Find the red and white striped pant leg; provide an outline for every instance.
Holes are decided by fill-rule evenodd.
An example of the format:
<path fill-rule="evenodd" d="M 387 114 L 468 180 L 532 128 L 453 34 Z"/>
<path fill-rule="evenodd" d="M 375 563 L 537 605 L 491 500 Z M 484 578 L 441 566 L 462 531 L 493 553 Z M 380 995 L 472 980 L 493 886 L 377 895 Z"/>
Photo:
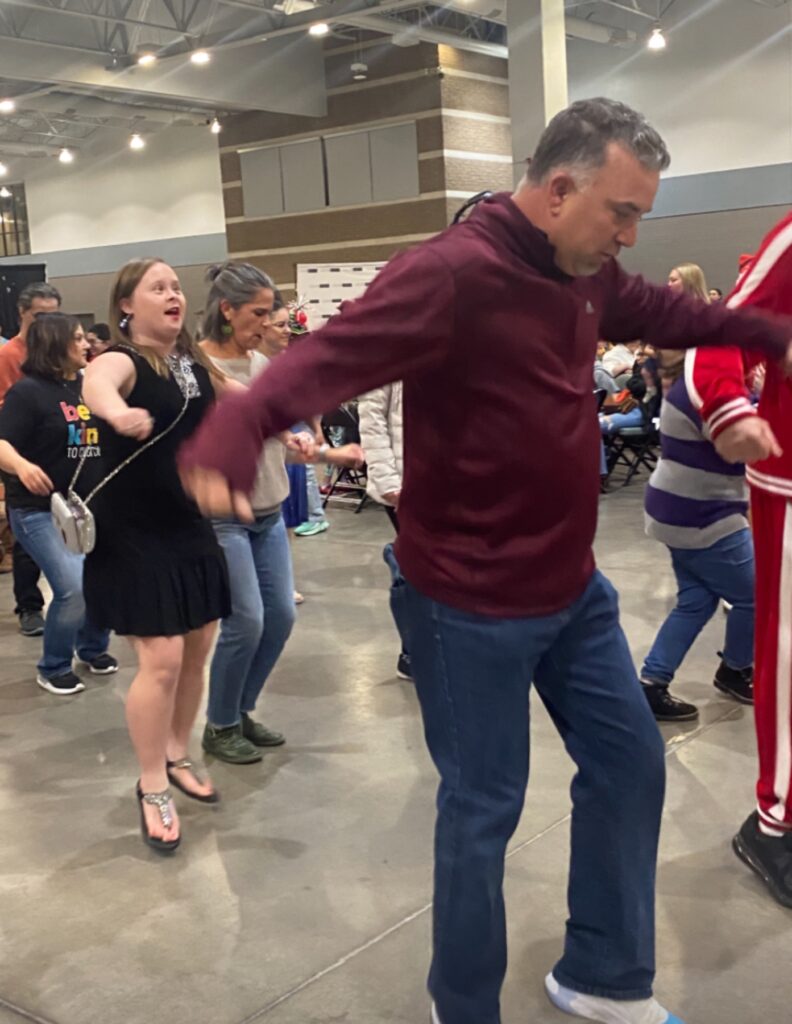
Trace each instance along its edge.
<path fill-rule="evenodd" d="M 762 830 L 771 835 L 792 829 L 792 501 L 752 487 L 752 513 L 756 563 L 756 652 L 754 681 L 755 719 L 759 754 L 758 805 Z"/>

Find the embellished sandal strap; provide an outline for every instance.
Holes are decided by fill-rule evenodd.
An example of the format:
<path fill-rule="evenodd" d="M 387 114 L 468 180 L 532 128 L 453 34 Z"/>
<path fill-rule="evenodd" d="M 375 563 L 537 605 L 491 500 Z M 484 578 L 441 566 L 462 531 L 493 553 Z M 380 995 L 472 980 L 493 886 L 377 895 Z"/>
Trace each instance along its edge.
<path fill-rule="evenodd" d="M 194 763 L 189 758 L 185 757 L 168 763 L 168 767 L 171 769 L 182 770 L 189 770 L 194 767 Z"/>
<path fill-rule="evenodd" d="M 173 825 L 174 821 L 170 808 L 170 803 L 172 795 L 169 789 L 156 793 L 144 793 L 142 796 L 143 801 L 148 804 L 157 808 L 163 827 L 169 828 Z"/>

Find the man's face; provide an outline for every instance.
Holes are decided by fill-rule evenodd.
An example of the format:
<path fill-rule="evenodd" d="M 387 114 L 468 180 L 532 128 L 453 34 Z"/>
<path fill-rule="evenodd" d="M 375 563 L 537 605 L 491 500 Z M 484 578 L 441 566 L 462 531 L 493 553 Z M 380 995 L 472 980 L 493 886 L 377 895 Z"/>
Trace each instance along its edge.
<path fill-rule="evenodd" d="M 19 309 L 20 317 L 20 332 L 24 337 L 39 313 L 48 313 L 57 312 L 60 308 L 58 300 L 53 298 L 43 298 L 37 297 L 32 300 L 31 308 L 27 310 Z"/>
<path fill-rule="evenodd" d="M 629 152 L 617 144 L 611 142 L 604 166 L 591 172 L 590 177 L 576 184 L 572 176 L 563 170 L 553 173 L 548 183 L 550 210 L 549 239 L 556 249 L 556 264 L 571 276 L 589 276 L 595 274 L 609 258 L 618 256 L 623 247 L 631 247 L 636 243 L 638 225 L 642 217 L 651 210 L 659 183 L 659 172 L 648 170 Z"/>

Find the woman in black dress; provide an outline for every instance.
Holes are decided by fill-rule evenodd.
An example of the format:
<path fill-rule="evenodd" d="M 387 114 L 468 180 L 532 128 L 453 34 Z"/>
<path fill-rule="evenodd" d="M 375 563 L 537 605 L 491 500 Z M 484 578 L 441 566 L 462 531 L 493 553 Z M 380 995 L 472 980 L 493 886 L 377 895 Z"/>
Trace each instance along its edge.
<path fill-rule="evenodd" d="M 86 559 L 84 581 L 86 603 L 93 623 L 130 637 L 139 665 L 126 702 L 127 724 L 141 770 L 137 791 L 144 840 L 160 852 L 173 851 L 181 839 L 168 782 L 196 800 L 213 804 L 219 797 L 209 782 L 196 775 L 186 750 L 202 697 L 205 666 L 218 620 L 231 613 L 226 563 L 210 525 L 181 488 L 174 457 L 180 444 L 194 431 L 218 394 L 234 385 L 211 365 L 183 327 L 186 305 L 176 273 L 159 259 L 133 260 L 120 270 L 112 290 L 110 315 L 114 345 L 88 365 L 83 389 L 86 403 L 112 428 L 104 431 L 105 470 L 119 469 L 92 501 L 98 542 Z M 126 466 L 123 461 L 139 450 L 140 454 Z"/>

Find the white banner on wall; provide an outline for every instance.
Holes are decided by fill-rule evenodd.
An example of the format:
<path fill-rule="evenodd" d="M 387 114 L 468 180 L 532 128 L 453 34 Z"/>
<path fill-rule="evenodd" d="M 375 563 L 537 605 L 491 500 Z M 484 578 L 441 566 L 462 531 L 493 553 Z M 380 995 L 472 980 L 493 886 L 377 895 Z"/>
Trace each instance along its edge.
<path fill-rule="evenodd" d="M 322 326 L 329 318 L 336 314 L 341 303 L 355 299 L 361 295 L 386 262 L 368 262 L 364 263 L 297 264 L 297 293 L 301 301 L 304 301 L 310 329 L 315 330 Z"/>

